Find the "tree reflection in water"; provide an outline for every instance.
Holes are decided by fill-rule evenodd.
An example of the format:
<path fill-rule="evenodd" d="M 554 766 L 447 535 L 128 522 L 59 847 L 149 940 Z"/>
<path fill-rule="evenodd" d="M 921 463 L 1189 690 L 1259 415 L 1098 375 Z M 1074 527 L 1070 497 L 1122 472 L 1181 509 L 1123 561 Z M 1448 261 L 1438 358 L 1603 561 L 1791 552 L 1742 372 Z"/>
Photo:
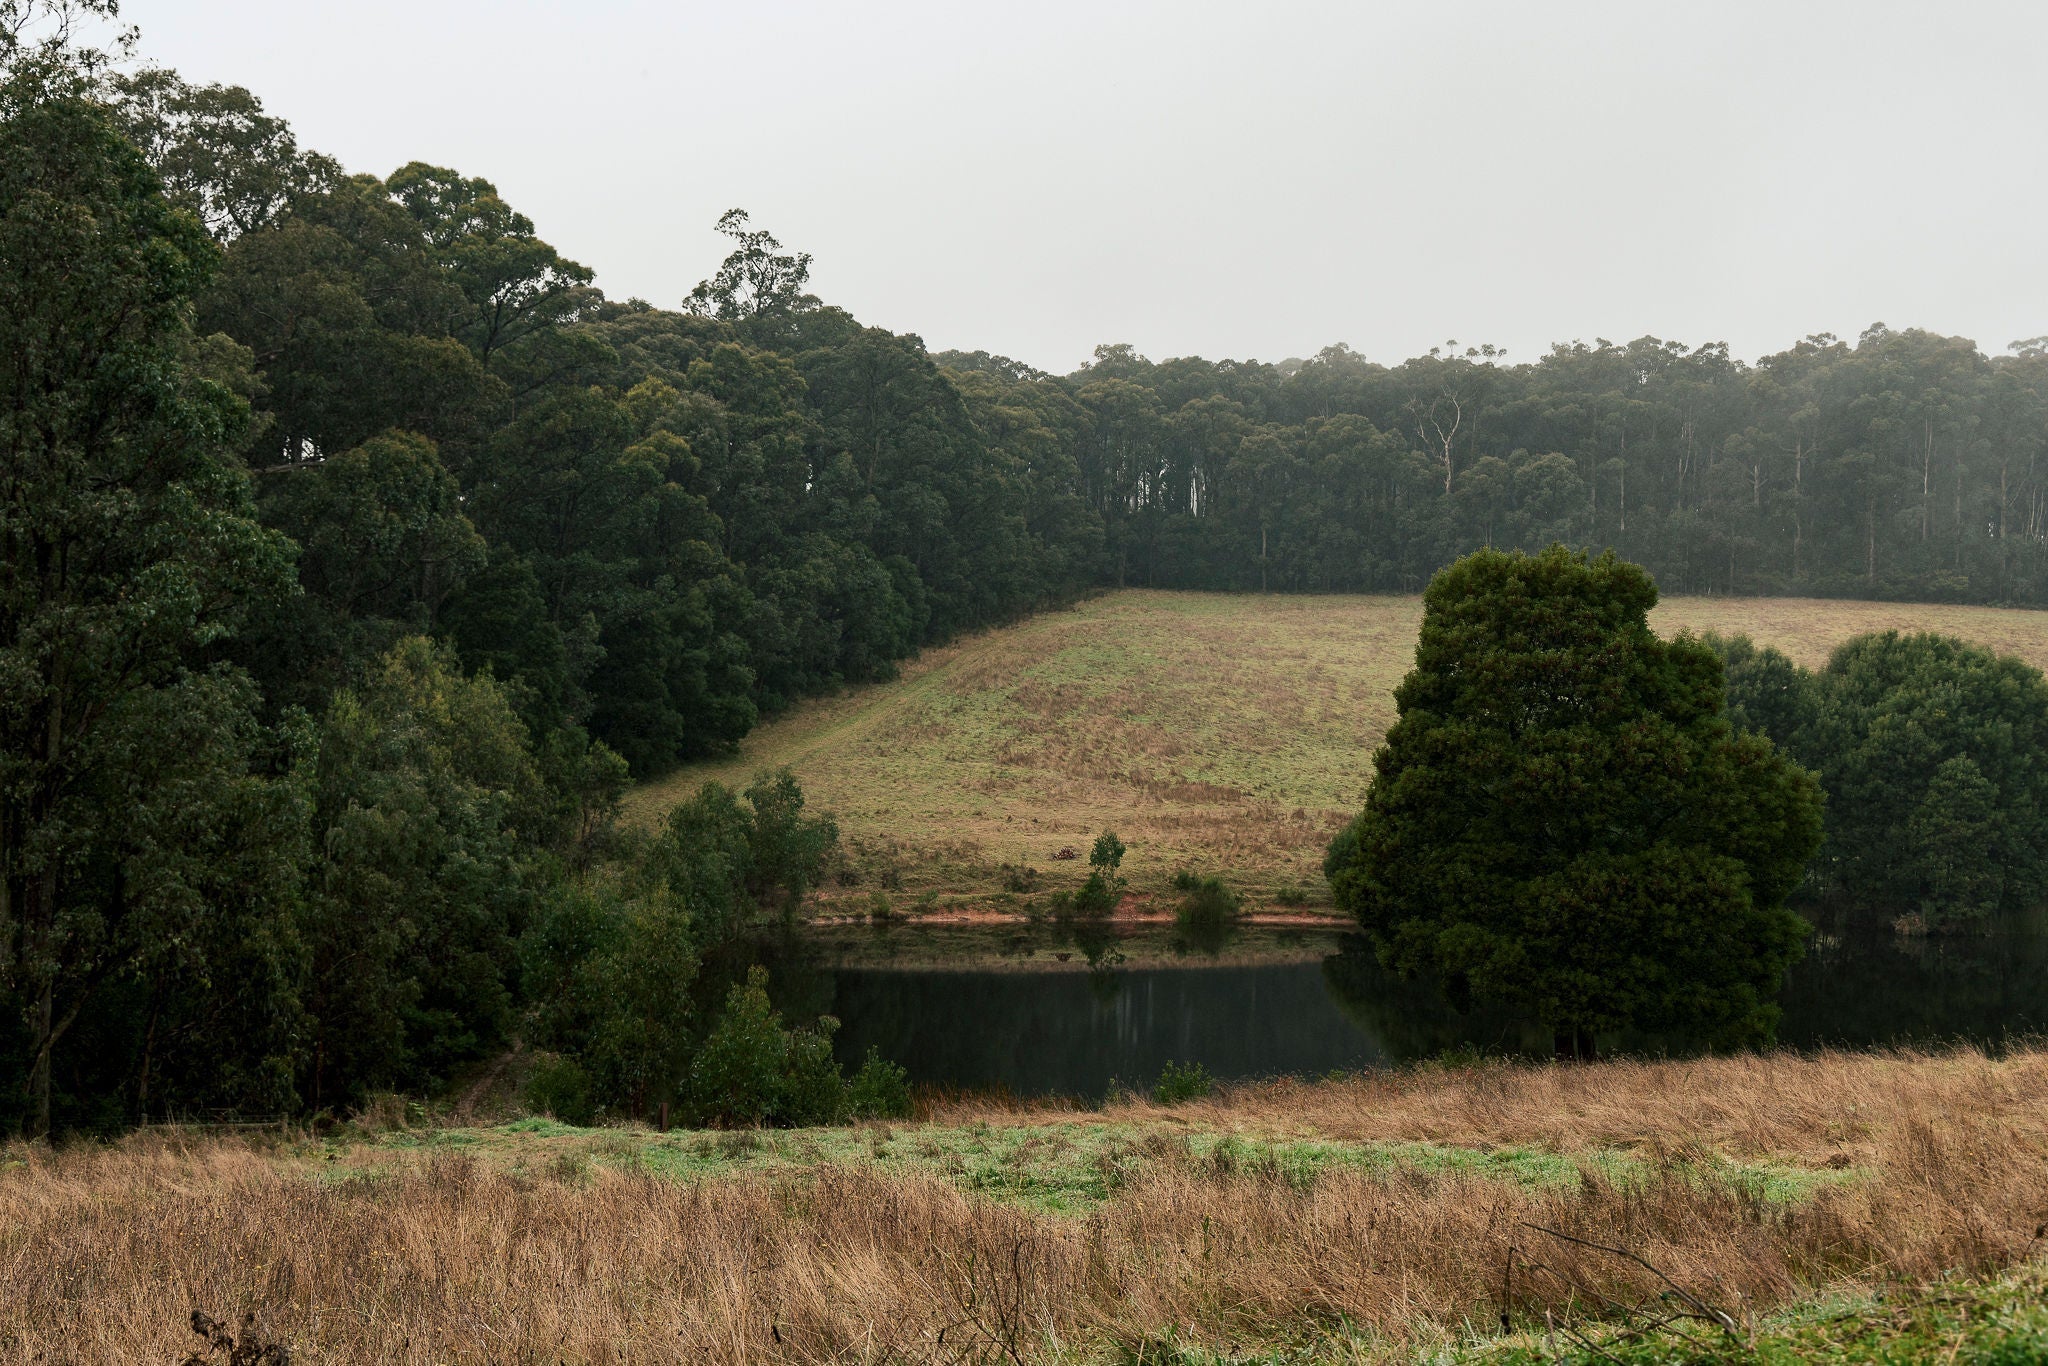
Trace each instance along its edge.
<path fill-rule="evenodd" d="M 1415 1061 L 1454 1050 L 1541 1058 L 1551 1051 L 1551 1034 L 1494 1006 L 1453 1009 L 1435 981 L 1403 979 L 1381 967 L 1358 936 L 1298 935 L 1284 943 L 1250 932 L 1220 961 L 1189 942 L 1143 953 L 1106 925 L 1047 925 L 942 936 L 897 928 L 885 935 L 787 933 L 742 946 L 707 961 L 698 994 L 710 1003 L 754 961 L 769 965 L 776 1004 L 794 1021 L 834 1013 L 844 1024 L 835 1042 L 842 1059 L 855 1066 L 870 1044 L 909 1069 L 914 1082 L 1099 1097 L 1111 1083 L 1147 1086 L 1169 1059 L 1200 1064 L 1220 1079 L 1303 1074 Z M 1818 936 L 1782 992 L 1781 1044 L 1794 1047 L 1940 1045 L 1962 1039 L 1989 1047 L 2048 1029 L 2048 923 L 2038 916 L 1972 939 L 1908 939 L 1890 935 Z M 1602 1053 L 1681 1054 L 1697 1048 L 1684 1038 L 1640 1034 L 1601 1039 Z"/>

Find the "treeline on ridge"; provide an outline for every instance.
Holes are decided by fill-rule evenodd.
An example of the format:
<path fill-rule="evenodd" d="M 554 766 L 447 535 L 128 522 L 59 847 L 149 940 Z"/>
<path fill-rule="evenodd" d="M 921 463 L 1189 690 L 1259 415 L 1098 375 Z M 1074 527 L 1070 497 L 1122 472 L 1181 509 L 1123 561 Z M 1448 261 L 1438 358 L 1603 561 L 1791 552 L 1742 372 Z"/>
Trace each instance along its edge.
<path fill-rule="evenodd" d="M 986 354 L 927 353 L 918 338 L 871 328 L 806 293 L 809 262 L 734 212 L 720 222 L 735 250 L 677 311 L 607 300 L 484 180 L 413 162 L 380 182 L 309 153 L 244 90 L 189 86 L 153 68 L 116 83 L 114 108 L 180 205 L 196 213 L 224 247 L 218 271 L 195 292 L 193 329 L 206 371 L 251 402 L 244 447 L 264 521 L 298 543 L 300 594 L 249 627 L 238 650 L 272 704 L 316 706 L 404 633 L 428 632 L 519 689 L 523 711 L 543 730 L 578 725 L 647 774 L 731 744 L 762 715 L 818 690 L 885 677 L 919 646 L 1102 586 L 1417 592 L 1435 570 L 1478 545 L 1597 544 L 1647 566 L 1666 591 L 1790 592 L 2039 603 L 2048 593 L 2048 338 L 1993 360 L 1962 339 L 1873 327 L 1854 345 L 1815 337 L 1748 367 L 1714 344 L 1561 345 L 1536 363 L 1511 365 L 1484 348 L 1379 366 L 1336 346 L 1303 363 L 1147 361 L 1120 345 L 1058 379 Z"/>

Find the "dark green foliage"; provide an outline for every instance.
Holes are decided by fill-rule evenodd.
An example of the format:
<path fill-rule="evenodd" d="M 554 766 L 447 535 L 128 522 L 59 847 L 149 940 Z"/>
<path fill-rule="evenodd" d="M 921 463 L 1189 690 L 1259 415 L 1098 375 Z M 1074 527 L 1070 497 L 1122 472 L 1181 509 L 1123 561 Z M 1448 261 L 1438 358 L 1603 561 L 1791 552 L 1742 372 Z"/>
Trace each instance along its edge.
<path fill-rule="evenodd" d="M 295 853 L 303 838 L 294 796 L 266 791 L 252 692 L 234 672 L 209 668 L 206 648 L 237 630 L 250 605 L 282 598 L 291 579 L 290 543 L 257 525 L 247 477 L 229 453 L 248 416 L 235 395 L 187 370 L 189 301 L 220 259 L 197 220 L 166 202 L 154 174 L 102 109 L 78 97 L 65 73 L 9 69 L 0 104 L 0 389 L 0 998 L 22 1026 L 22 1087 L 0 1102 L 38 1133 L 51 1128 L 64 1035 L 91 1011 L 101 987 L 142 979 L 132 1035 L 100 1044 L 134 1052 L 73 1075 L 89 1093 L 115 1080 L 135 1106 L 151 1104 L 144 1079 L 161 1058 L 147 1041 L 166 991 L 181 997 L 180 1069 L 196 1065 L 206 1044 L 235 1046 L 234 1024 L 258 1023 L 231 1064 L 248 1104 L 275 1103 L 275 1081 L 289 1066 Z M 249 938 L 244 999 L 208 1019 L 192 1019 L 198 953 L 237 920 Z"/>
<path fill-rule="evenodd" d="M 837 827 L 830 817 L 804 817 L 802 791 L 788 769 L 759 774 L 743 795 L 715 782 L 705 784 L 694 797 L 674 808 L 651 856 L 674 887 L 689 888 L 692 914 L 712 939 L 729 936 L 751 908 L 792 910 L 821 879 L 826 862 L 837 846 Z"/>
<path fill-rule="evenodd" d="M 1094 918 L 1106 916 L 1113 912 L 1121 901 L 1126 884 L 1119 871 L 1121 860 L 1127 849 L 1114 832 L 1105 830 L 1096 840 L 1090 854 L 1091 872 L 1083 886 L 1072 895 L 1071 911 L 1079 916 Z"/>
<path fill-rule="evenodd" d="M 1937 925 L 1970 924 L 1998 906 L 2034 906 L 2048 895 L 2048 681 L 2031 665 L 1946 637 L 1887 633 L 1849 642 L 1837 650 L 1817 679 L 1820 701 L 1810 743 L 1813 759 L 1840 815 L 1832 820 L 1821 867 L 1831 886 L 1851 901 L 1917 910 Z"/>
<path fill-rule="evenodd" d="M 525 1101 L 528 1110 L 548 1115 L 566 1124 L 588 1126 L 595 1118 L 590 1079 L 583 1068 L 574 1060 L 566 1057 L 550 1056 L 535 1063 L 526 1080 Z"/>
<path fill-rule="evenodd" d="M 1090 861 L 1091 867 L 1112 875 L 1116 874 L 1127 848 L 1113 831 L 1105 830 L 1096 840 L 1091 850 Z"/>
<path fill-rule="evenodd" d="M 1207 1097 L 1213 1090 L 1214 1080 L 1200 1063 L 1180 1064 L 1169 1060 L 1164 1067 L 1151 1093 L 1154 1102 L 1161 1105 L 1175 1105 L 1190 1100 Z"/>
<path fill-rule="evenodd" d="M 2033 666 L 1948 637 L 1887 632 L 1846 642 L 1817 674 L 1799 670 L 1777 651 L 1756 649 L 1746 638 L 1713 642 L 1728 661 L 1732 717 L 1767 734 L 1819 774 L 1828 795 L 1827 838 L 1814 872 L 1817 891 L 1859 916 L 1876 919 L 1912 914 L 1934 929 L 1978 929 L 1996 912 L 2035 907 L 2048 897 L 2048 681 Z"/>
<path fill-rule="evenodd" d="M 1215 877 L 1200 878 L 1184 873 L 1175 878 L 1175 887 L 1185 892 L 1175 911 L 1175 940 L 1180 946 L 1212 955 L 1219 952 L 1234 935 L 1240 918 L 1241 900 Z"/>
<path fill-rule="evenodd" d="M 748 891 L 763 904 L 778 898 L 786 909 L 793 909 L 821 879 L 826 858 L 838 844 L 837 825 L 830 817 L 803 817 L 804 796 L 791 771 L 785 768 L 775 773 L 759 775 L 743 794 L 753 814 L 749 831 Z"/>
<path fill-rule="evenodd" d="M 792 1041 L 768 999 L 766 969 L 754 968 L 744 984 L 733 987 L 718 1021 L 696 1054 L 688 1074 L 687 1091 L 691 1112 L 697 1123 L 729 1125 L 759 1125 L 775 1117 L 780 1102 L 784 1069 Z"/>
<path fill-rule="evenodd" d="M 425 1086 L 500 1045 L 513 1023 L 513 939 L 532 894 L 522 856 L 537 827 L 546 825 L 546 799 L 523 727 L 500 686 L 486 677 L 464 678 L 449 651 L 414 637 L 397 645 L 361 689 L 338 693 L 323 723 L 311 788 L 313 824 L 321 854 L 310 875 L 307 936 L 313 959 L 307 1002 L 317 1019 L 307 1086 L 315 1106 L 357 1100 L 368 1089 Z"/>
<path fill-rule="evenodd" d="M 811 1027 L 788 1031 L 785 1055 L 773 1114 L 777 1122 L 790 1127 L 841 1123 L 848 1115 L 847 1083 L 833 1056 L 832 1039 L 839 1027 L 836 1017 L 823 1016 Z"/>
<path fill-rule="evenodd" d="M 1721 1047 L 1768 1039 L 1777 1013 L 1771 998 L 1802 940 L 1804 924 L 1782 906 L 1820 839 L 1821 804 L 1816 781 L 1759 735 L 1737 735 L 1725 717 L 1721 661 L 1693 640 L 1660 641 L 1646 624 L 1656 588 L 1636 566 L 1554 548 L 1539 555 L 1478 551 L 1431 581 L 1415 667 L 1396 693 L 1400 716 L 1379 752 L 1365 810 L 1333 843 L 1325 866 L 1338 905 L 1357 916 L 1390 967 L 1440 975 L 1454 995 L 1501 1001 L 1535 1016 L 1576 1049 L 1598 1033 L 1633 1027 L 1686 1032 Z"/>
<path fill-rule="evenodd" d="M 913 1100 L 908 1075 L 904 1068 L 881 1057 L 879 1050 L 871 1046 L 860 1067 L 847 1084 L 847 1113 L 853 1119 L 898 1119 L 910 1117 L 913 1111 Z"/>
<path fill-rule="evenodd" d="M 794 908 L 837 840 L 829 821 L 804 818 L 802 793 L 788 773 L 762 775 L 743 797 L 713 782 L 673 810 L 663 830 L 650 840 L 627 842 L 602 866 L 546 891 L 518 944 L 532 1040 L 576 1058 L 587 1072 L 593 1104 L 610 1112 L 644 1115 L 685 1091 L 691 1104 L 706 1106 L 704 1084 L 726 1097 L 710 1110 L 725 1122 L 754 1122 L 777 1115 L 825 1113 L 827 1092 L 841 1083 L 829 1049 L 830 1024 L 775 1043 L 778 1093 L 746 1079 L 758 1073 L 752 1049 L 769 1035 L 750 1012 L 766 1000 L 736 999 L 711 1034 L 717 1045 L 708 1075 L 692 1072 L 703 1028 L 689 997 L 701 954 L 732 940 L 763 910 Z M 736 1097 L 754 1096 L 770 1108 L 757 1115 Z"/>
<path fill-rule="evenodd" d="M 433 441 L 394 431 L 308 467 L 275 472 L 261 484 L 263 519 L 298 544 L 301 595 L 265 614 L 250 644 L 254 667 L 269 680 L 272 700 L 317 708 L 402 636 L 433 631 L 442 605 L 485 563 L 486 546 L 464 514 L 456 482 L 443 465 Z"/>
<path fill-rule="evenodd" d="M 1071 895 L 1072 913 L 1086 917 L 1103 917 L 1113 912 L 1121 899 L 1122 880 L 1097 868 L 1089 876 L 1081 888 Z"/>
<path fill-rule="evenodd" d="M 528 1001 L 531 1038 L 574 1057 L 585 1073 L 592 1105 L 611 1111 L 641 1116 L 675 1095 L 700 1030 L 689 998 L 703 944 L 687 908 L 698 891 L 613 873 L 552 890 L 520 941 L 521 978 Z"/>
<path fill-rule="evenodd" d="M 838 1021 L 824 1016 L 813 1029 L 787 1030 L 768 999 L 766 969 L 751 968 L 746 982 L 733 987 L 720 1020 L 697 1053 L 689 1074 L 688 1095 L 697 1122 L 726 1126 L 767 1124 L 797 1126 L 835 1123 L 847 1116 L 849 1093 L 831 1053 L 830 1040 Z"/>

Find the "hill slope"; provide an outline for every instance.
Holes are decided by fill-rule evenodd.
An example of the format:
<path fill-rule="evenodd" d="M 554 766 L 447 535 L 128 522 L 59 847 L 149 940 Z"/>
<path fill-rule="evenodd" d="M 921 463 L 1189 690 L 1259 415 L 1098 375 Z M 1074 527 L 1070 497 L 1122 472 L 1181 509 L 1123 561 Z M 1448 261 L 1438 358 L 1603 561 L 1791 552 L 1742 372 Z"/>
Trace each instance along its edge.
<path fill-rule="evenodd" d="M 1392 691 L 1410 665 L 1421 612 L 1420 597 L 1229 595 L 1128 590 L 925 653 L 896 681 L 805 704 L 751 734 L 734 757 L 681 770 L 631 794 L 628 816 L 650 822 L 708 778 L 742 786 L 757 769 L 791 766 L 814 806 L 838 817 L 857 882 L 828 889 L 827 899 L 865 902 L 880 887 L 899 907 L 925 894 L 1000 900 L 1017 879 L 1001 865 L 1038 869 L 1038 888 L 1078 884 L 1093 836 L 1112 826 L 1132 848 L 1125 865 L 1135 891 L 1159 891 L 1179 867 L 1220 874 L 1264 906 L 1280 886 L 1295 882 L 1323 901 L 1319 867 L 1326 840 L 1358 808 L 1371 775 L 1371 754 L 1394 715 Z M 1670 598 L 1654 613 L 1658 630 L 1744 631 L 1811 667 L 1849 636 L 1887 628 L 1949 631 L 2048 668 L 2048 611 L 1800 599 Z"/>

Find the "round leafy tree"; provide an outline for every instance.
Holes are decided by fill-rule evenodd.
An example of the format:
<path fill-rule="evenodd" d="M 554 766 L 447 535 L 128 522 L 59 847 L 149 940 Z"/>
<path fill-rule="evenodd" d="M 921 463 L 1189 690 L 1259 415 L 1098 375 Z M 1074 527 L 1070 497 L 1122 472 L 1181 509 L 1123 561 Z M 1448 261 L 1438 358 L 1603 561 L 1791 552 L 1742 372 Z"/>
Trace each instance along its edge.
<path fill-rule="evenodd" d="M 1376 776 L 1363 811 L 1333 842 L 1324 866 L 1338 904 L 1356 916 L 1389 968 L 1439 975 L 1453 1001 L 1491 999 L 1532 1015 L 1554 1031 L 1560 1053 L 1588 1054 L 1597 1033 L 1630 1028 L 1671 1031 L 1719 1048 L 1768 1041 L 1779 1014 L 1772 1000 L 1807 928 L 1783 903 L 1821 839 L 1822 798 L 1816 779 L 1760 735 L 1736 733 L 1725 716 L 1722 665 L 1713 651 L 1693 639 L 1660 640 L 1646 622 L 1657 592 L 1647 572 L 1608 553 L 1593 559 L 1556 546 L 1537 555 L 1481 550 L 1440 571 L 1429 585 L 1415 666 L 1396 693 L 1399 717 L 1375 757 Z"/>

